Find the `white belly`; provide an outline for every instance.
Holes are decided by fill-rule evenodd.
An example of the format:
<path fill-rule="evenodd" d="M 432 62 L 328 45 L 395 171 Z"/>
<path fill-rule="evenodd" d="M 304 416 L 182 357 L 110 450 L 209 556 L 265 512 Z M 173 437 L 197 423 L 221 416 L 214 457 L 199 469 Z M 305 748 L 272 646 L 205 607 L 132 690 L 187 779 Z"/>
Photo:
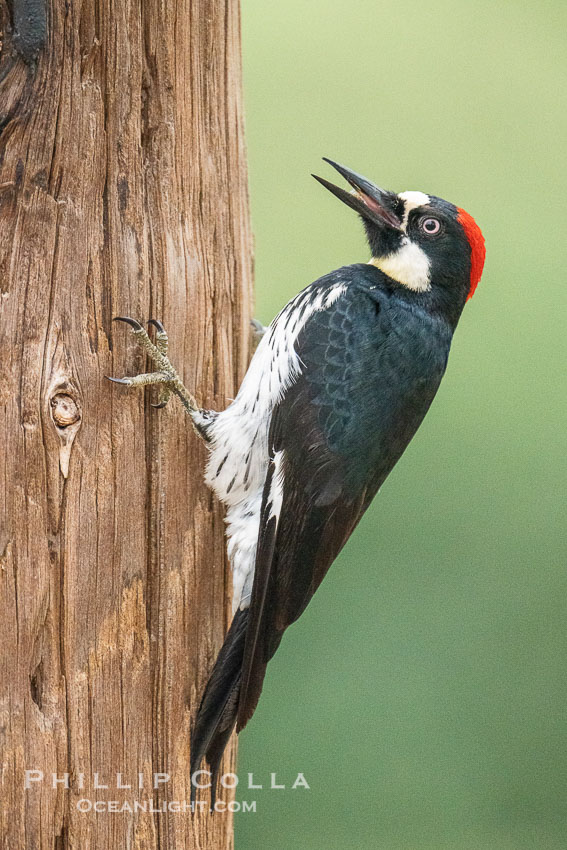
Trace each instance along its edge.
<path fill-rule="evenodd" d="M 249 605 L 252 586 L 256 548 L 259 530 L 262 495 L 269 460 L 268 447 L 268 431 L 274 401 L 267 391 L 272 355 L 269 330 L 260 342 L 236 399 L 225 411 L 219 413 L 210 429 L 211 449 L 205 477 L 206 482 L 226 506 L 227 548 L 233 571 L 233 613 L 240 607 L 244 608 Z"/>

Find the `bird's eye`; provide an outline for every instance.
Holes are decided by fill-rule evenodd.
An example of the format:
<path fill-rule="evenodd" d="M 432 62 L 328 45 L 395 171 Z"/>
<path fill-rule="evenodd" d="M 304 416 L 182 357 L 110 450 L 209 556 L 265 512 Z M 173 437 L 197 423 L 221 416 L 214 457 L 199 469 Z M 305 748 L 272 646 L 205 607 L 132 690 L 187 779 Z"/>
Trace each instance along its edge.
<path fill-rule="evenodd" d="M 437 235 L 440 231 L 441 227 L 440 221 L 438 219 L 430 217 L 424 217 L 420 222 L 420 227 L 423 232 L 428 235 L 431 236 Z"/>

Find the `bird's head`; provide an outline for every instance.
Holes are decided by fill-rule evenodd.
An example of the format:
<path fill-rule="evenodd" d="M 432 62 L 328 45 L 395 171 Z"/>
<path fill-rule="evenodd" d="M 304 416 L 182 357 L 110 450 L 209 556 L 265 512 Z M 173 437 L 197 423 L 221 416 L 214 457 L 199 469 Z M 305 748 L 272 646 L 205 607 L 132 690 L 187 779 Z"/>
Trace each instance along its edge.
<path fill-rule="evenodd" d="M 353 189 L 349 192 L 320 177 L 313 176 L 341 200 L 359 213 L 363 221 L 372 255 L 370 262 L 395 281 L 417 293 L 437 291 L 461 308 L 473 294 L 482 274 L 485 256 L 485 242 L 479 227 L 468 213 L 445 200 L 416 191 L 407 191 L 399 194 L 381 189 L 365 178 L 345 167 L 325 158 L 347 181 Z"/>

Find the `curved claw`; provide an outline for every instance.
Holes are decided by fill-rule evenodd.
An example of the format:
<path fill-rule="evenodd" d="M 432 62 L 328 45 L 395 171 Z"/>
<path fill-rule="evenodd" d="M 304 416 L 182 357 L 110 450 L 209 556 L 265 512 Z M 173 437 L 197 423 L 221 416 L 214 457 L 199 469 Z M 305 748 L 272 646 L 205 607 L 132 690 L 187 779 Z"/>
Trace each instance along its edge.
<path fill-rule="evenodd" d="M 113 318 L 113 321 L 121 321 L 126 323 L 130 325 L 134 330 L 138 331 L 143 330 L 142 325 L 136 320 L 130 317 L 117 316 Z"/>
<path fill-rule="evenodd" d="M 163 401 L 157 404 L 151 403 L 151 407 L 157 409 L 161 409 L 165 407 L 167 403 L 167 401 Z"/>
<path fill-rule="evenodd" d="M 112 382 L 129 386 L 131 385 L 131 379 L 127 378 L 117 378 L 109 376 L 105 376 L 108 380 Z"/>
<path fill-rule="evenodd" d="M 150 319 L 148 322 L 148 325 L 152 325 L 156 328 L 159 333 L 165 334 L 166 332 L 164 327 L 162 323 L 158 320 L 154 319 Z"/>
<path fill-rule="evenodd" d="M 255 333 L 263 335 L 267 329 L 259 320 L 255 319 L 250 319 L 250 323 Z"/>

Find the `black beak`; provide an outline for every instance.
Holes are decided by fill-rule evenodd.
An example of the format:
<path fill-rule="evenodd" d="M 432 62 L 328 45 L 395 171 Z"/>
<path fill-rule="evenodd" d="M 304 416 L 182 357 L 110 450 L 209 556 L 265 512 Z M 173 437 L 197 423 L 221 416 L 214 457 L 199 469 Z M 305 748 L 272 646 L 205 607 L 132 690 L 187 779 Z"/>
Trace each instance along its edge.
<path fill-rule="evenodd" d="M 381 227 L 388 226 L 393 229 L 399 230 L 402 224 L 403 208 L 403 203 L 396 194 L 379 188 L 362 176 L 351 170 L 325 157 L 323 159 L 339 172 L 352 187 L 354 191 L 349 192 L 316 175 L 312 175 L 315 179 L 342 201 L 361 215 L 366 219 Z"/>

